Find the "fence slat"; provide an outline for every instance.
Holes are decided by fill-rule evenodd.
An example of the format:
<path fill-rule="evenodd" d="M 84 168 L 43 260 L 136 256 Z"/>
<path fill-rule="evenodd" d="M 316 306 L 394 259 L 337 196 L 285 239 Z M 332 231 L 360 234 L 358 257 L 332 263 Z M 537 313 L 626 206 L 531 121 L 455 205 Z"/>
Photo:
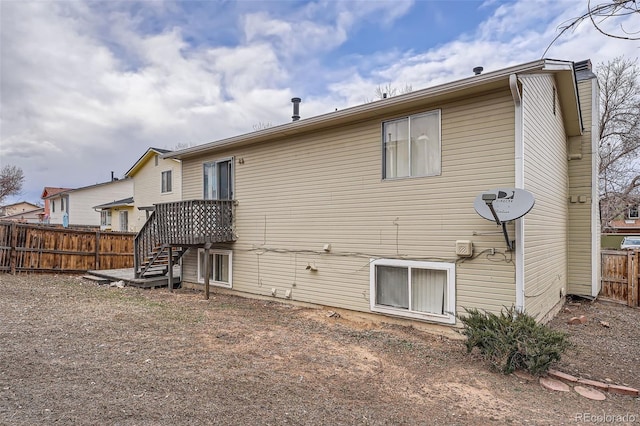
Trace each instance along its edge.
<path fill-rule="evenodd" d="M 601 267 L 602 275 L 601 280 L 602 288 L 600 293 L 600 297 L 626 304 L 632 307 L 638 306 L 640 295 L 639 283 L 640 279 L 639 275 L 640 251 L 626 250 L 601 250 Z"/>
<path fill-rule="evenodd" d="M 76 273 L 93 269 L 97 269 L 101 266 L 107 266 L 111 269 L 128 268 L 133 267 L 133 242 L 135 237 L 135 233 L 113 232 L 104 233 L 99 231 L 68 229 L 36 224 L 20 224 L 6 221 L 0 223 L 0 271 L 13 273 L 20 272 L 60 272 Z"/>

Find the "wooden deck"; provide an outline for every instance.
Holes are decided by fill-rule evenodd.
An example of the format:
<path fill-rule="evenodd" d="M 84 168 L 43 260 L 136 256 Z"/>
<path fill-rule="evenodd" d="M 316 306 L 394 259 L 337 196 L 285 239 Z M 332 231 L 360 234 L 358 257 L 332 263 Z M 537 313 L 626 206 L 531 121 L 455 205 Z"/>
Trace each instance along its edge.
<path fill-rule="evenodd" d="M 111 281 L 123 281 L 128 286 L 132 286 L 142 288 L 147 288 L 168 287 L 168 276 L 163 276 L 144 278 L 135 278 L 134 269 L 132 268 L 124 268 L 122 269 L 98 270 L 89 270 L 87 274 L 97 277 L 107 279 Z M 179 266 L 174 266 L 173 279 L 174 288 L 176 288 L 180 285 L 181 279 Z"/>

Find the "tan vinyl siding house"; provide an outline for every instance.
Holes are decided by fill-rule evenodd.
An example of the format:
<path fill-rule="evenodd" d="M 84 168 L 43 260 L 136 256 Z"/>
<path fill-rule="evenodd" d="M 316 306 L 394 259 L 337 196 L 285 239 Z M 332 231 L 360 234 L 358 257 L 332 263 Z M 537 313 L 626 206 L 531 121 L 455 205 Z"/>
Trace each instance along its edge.
<path fill-rule="evenodd" d="M 568 271 L 568 294 L 596 297 L 601 291 L 600 272 L 600 261 L 594 261 L 594 257 L 599 259 L 600 235 L 600 226 L 598 198 L 598 147 L 599 123 L 598 82 L 589 70 L 577 72 L 582 115 L 585 124 L 583 135 L 570 138 L 569 149 L 569 210 L 568 249 L 569 260 Z"/>
<path fill-rule="evenodd" d="M 130 220 L 130 230 L 136 232 L 143 226 L 155 203 L 178 201 L 182 199 L 181 175 L 181 166 L 179 160 L 161 158 L 162 155 L 171 151 L 158 148 L 149 148 L 136 162 L 124 176 L 133 179 L 134 206 Z"/>
<path fill-rule="evenodd" d="M 567 162 L 567 137 L 580 134 L 579 101 L 576 95 L 573 63 L 543 60 L 352 108 L 164 155 L 182 160 L 182 200 L 202 199 L 212 176 L 207 170 L 231 170 L 235 240 L 211 244 L 213 267 L 212 284 L 225 286 L 240 294 L 281 298 L 327 306 L 455 325 L 455 316 L 472 307 L 498 312 L 505 306 L 519 305 L 543 321 L 561 300 L 568 287 L 569 172 Z M 526 217 L 506 225 L 510 238 L 517 241 L 515 251 L 508 250 L 500 227 L 476 214 L 472 201 L 482 192 L 497 187 L 523 187 L 534 194 L 537 204 Z M 189 247 L 183 258 L 183 285 L 203 288 L 203 245 Z M 469 240 L 473 242 L 473 258 L 456 256 L 456 242 Z M 410 158 L 426 159 L 428 165 L 401 162 L 408 150 Z M 402 136 L 407 130 L 413 135 L 409 142 Z"/>
<path fill-rule="evenodd" d="M 567 239 L 568 213 L 567 204 L 568 188 L 567 155 L 567 137 L 564 129 L 561 106 L 558 102 L 556 84 L 552 74 L 521 76 L 523 105 L 524 153 L 524 187 L 535 195 L 536 201 L 535 208 L 521 220 L 523 224 L 525 238 L 523 246 L 525 271 L 524 276 L 524 303 L 528 313 L 535 316 L 545 315 L 548 311 L 548 307 L 556 304 L 566 292 L 567 278 Z"/>

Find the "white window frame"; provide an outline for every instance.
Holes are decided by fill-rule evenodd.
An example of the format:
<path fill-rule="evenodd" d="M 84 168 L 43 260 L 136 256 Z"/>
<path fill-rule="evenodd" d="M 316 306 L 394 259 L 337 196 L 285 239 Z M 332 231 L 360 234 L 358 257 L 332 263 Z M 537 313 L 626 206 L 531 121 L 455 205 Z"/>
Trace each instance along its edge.
<path fill-rule="evenodd" d="M 207 200 L 211 199 L 216 200 L 233 200 L 235 188 L 235 170 L 234 157 L 227 157 L 216 160 L 204 162 L 202 170 L 203 172 L 202 177 L 203 199 Z M 229 194 L 229 198 L 220 198 L 221 186 L 218 175 L 219 171 L 218 168 L 220 163 L 229 162 L 229 183 L 228 188 Z M 215 178 L 215 194 L 213 191 L 209 191 L 207 187 L 205 187 L 205 175 L 208 167 L 213 167 L 213 171 Z"/>
<path fill-rule="evenodd" d="M 103 210 L 99 213 L 101 213 L 101 226 L 111 226 L 112 222 L 112 214 L 111 210 Z"/>
<path fill-rule="evenodd" d="M 172 193 L 172 170 L 166 170 L 161 172 L 161 193 L 164 194 Z"/>
<path fill-rule="evenodd" d="M 119 212 L 119 226 L 121 231 L 126 232 L 128 231 L 128 211 L 124 210 Z"/>
<path fill-rule="evenodd" d="M 415 178 L 419 177 L 440 176 L 442 173 L 442 118 L 441 108 L 423 112 L 404 117 L 400 117 L 382 122 L 382 180 L 393 180 Z M 413 144 L 411 138 L 411 123 L 412 119 L 417 119 L 421 117 L 429 116 L 430 115 L 437 115 L 437 123 L 438 153 L 439 155 L 437 160 L 439 164 L 438 171 L 434 173 L 419 174 L 411 169 L 413 164 L 411 150 Z M 408 162 L 409 174 L 406 176 L 388 176 L 387 163 L 387 144 L 390 142 L 399 142 L 397 141 L 387 141 L 388 137 L 385 131 L 385 125 L 399 122 L 407 120 L 407 138 Z"/>
<path fill-rule="evenodd" d="M 631 206 L 629 207 L 628 212 L 628 218 L 631 219 L 639 219 L 640 217 L 640 203 L 639 205 Z"/>
<path fill-rule="evenodd" d="M 216 275 L 216 269 L 215 255 L 224 255 L 228 256 L 228 264 L 229 278 L 228 282 L 220 281 L 210 278 L 210 284 L 213 285 L 228 288 L 232 288 L 232 250 L 208 249 L 209 255 L 213 255 L 213 259 L 211 263 L 211 273 L 214 278 Z M 204 283 L 204 263 L 200 261 L 203 257 L 202 255 L 206 250 L 202 248 L 199 248 L 197 254 L 197 279 L 198 283 Z"/>
<path fill-rule="evenodd" d="M 371 311 L 392 315 L 448 324 L 455 324 L 456 320 L 455 311 L 456 313 L 455 282 L 456 270 L 455 263 L 419 261 L 415 261 L 395 259 L 377 259 L 370 262 L 370 307 Z M 446 302 L 447 308 L 444 314 L 429 313 L 407 309 L 397 308 L 389 306 L 376 304 L 376 266 L 387 266 L 408 268 L 409 302 L 411 299 L 411 269 L 443 270 L 447 272 L 447 295 Z"/>

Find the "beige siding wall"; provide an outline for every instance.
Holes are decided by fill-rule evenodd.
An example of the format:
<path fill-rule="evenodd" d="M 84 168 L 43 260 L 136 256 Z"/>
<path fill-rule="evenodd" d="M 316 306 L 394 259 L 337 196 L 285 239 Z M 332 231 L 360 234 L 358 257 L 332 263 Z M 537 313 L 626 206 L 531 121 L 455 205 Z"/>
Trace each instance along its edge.
<path fill-rule="evenodd" d="M 118 207 L 111 209 L 112 216 L 111 221 L 111 226 L 108 228 L 112 231 L 123 232 L 135 232 L 131 223 L 135 213 L 134 214 L 135 209 L 132 207 L 126 206 L 128 207 Z M 122 229 L 123 225 L 121 219 L 121 212 L 125 211 L 128 213 L 128 225 L 127 229 Z"/>
<path fill-rule="evenodd" d="M 92 207 L 99 205 L 131 197 L 133 193 L 133 183 L 131 179 L 124 179 L 95 186 L 82 188 L 77 189 L 69 193 L 69 223 L 75 225 L 85 225 L 100 226 L 100 213 L 95 211 Z M 58 200 L 55 205 L 58 205 Z"/>
<path fill-rule="evenodd" d="M 533 193 L 536 200 L 534 208 L 523 218 L 524 228 L 524 306 L 526 312 L 540 319 L 550 311 L 561 299 L 560 293 L 566 291 L 567 279 L 567 236 L 568 216 L 567 197 L 568 193 L 567 142 L 559 102 L 554 96 L 554 76 L 547 74 L 522 77 L 523 103 L 524 156 L 524 188 Z"/>
<path fill-rule="evenodd" d="M 130 219 L 130 227 L 132 227 L 132 231 L 139 231 L 146 221 L 146 212 L 137 209 L 140 207 L 152 206 L 157 203 L 176 201 L 182 200 L 181 179 L 182 170 L 180 162 L 172 159 L 166 159 L 158 158 L 158 164 L 156 167 L 154 158 L 152 155 L 133 176 L 134 182 L 134 203 L 135 207 L 134 215 Z M 167 193 L 161 193 L 161 178 L 162 172 L 172 170 L 172 191 Z"/>
<path fill-rule="evenodd" d="M 592 117 L 592 90 L 597 80 L 590 79 L 579 83 L 579 93 L 584 127 L 585 131 L 581 137 L 570 138 L 570 154 L 582 157 L 569 160 L 569 215 L 570 219 L 568 232 L 569 274 L 567 293 L 581 295 L 592 295 L 592 267 L 593 231 L 591 227 L 593 217 L 599 222 L 594 214 L 597 210 L 597 200 L 593 200 L 592 194 L 593 190 L 592 171 L 597 155 L 592 148 L 592 125 L 594 117 Z M 600 263 L 597 257 L 594 262 Z M 596 123 L 599 118 L 595 117 Z M 595 230 L 598 235 L 599 230 Z"/>
<path fill-rule="evenodd" d="M 476 258 L 457 263 L 456 292 L 458 314 L 462 307 L 479 307 L 496 311 L 515 302 L 515 269 L 498 227 L 474 213 L 473 200 L 478 193 L 491 188 L 514 185 L 514 107 L 509 90 L 443 105 L 428 105 L 408 113 L 418 113 L 438 108 L 442 110 L 442 176 L 382 181 L 381 124 L 385 117 L 308 135 L 245 147 L 183 162 L 183 199 L 202 198 L 202 162 L 233 156 L 235 160 L 235 185 L 237 242 L 233 244 L 233 289 L 268 296 L 275 287 L 279 298 L 289 289 L 294 300 L 369 312 L 369 263 L 372 258 L 384 257 L 456 262 L 455 241 L 461 239 L 474 241 Z M 184 280 L 196 282 L 196 250 L 184 256 Z M 305 269 L 309 262 L 315 262 L 319 270 L 315 273 Z M 323 244 L 331 244 L 331 253 L 323 252 Z M 495 249 L 497 254 L 489 255 L 489 249 Z"/>

